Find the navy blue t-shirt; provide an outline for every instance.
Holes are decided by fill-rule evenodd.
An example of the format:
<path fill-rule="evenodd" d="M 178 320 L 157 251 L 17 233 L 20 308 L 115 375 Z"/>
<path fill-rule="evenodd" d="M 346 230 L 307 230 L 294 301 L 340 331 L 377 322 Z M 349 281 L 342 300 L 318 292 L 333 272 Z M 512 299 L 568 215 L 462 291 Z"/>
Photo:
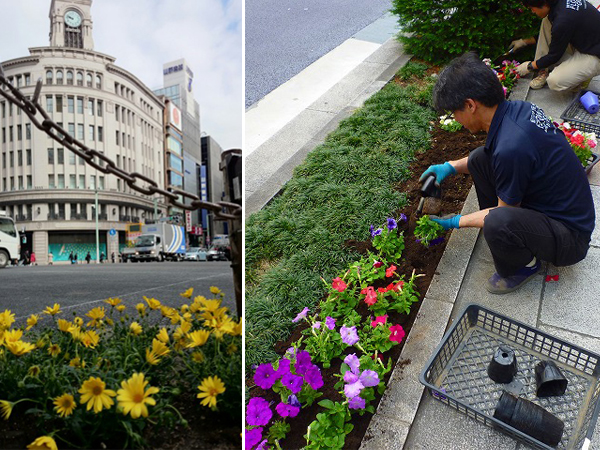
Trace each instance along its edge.
<path fill-rule="evenodd" d="M 509 205 L 521 204 L 521 207 L 541 212 L 554 219 L 563 223 L 569 228 L 591 235 L 595 224 L 595 211 L 591 192 L 586 174 L 582 166 L 563 133 L 556 128 L 540 107 L 532 103 L 520 101 L 503 101 L 498 107 L 491 124 L 485 146 L 485 151 L 490 155 L 495 179 L 497 196 Z"/>

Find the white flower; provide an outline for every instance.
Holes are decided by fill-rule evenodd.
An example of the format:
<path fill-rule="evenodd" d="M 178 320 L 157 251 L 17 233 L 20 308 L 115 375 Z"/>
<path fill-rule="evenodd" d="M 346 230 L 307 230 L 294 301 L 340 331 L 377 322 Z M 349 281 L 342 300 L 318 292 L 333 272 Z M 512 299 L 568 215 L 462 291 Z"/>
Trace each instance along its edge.
<path fill-rule="evenodd" d="M 570 123 L 565 122 L 564 121 L 563 126 L 565 129 L 569 129 L 572 127 L 568 124 Z"/>

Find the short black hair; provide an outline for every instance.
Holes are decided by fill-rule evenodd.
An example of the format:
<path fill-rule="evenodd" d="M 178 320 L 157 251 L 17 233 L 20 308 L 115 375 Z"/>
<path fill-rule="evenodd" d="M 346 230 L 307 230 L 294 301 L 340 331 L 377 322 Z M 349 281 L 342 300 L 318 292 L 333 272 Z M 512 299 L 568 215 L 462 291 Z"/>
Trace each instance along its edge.
<path fill-rule="evenodd" d="M 464 109 L 467 98 L 475 100 L 488 107 L 492 107 L 501 103 L 505 99 L 504 90 L 495 72 L 488 66 L 473 52 L 469 52 L 452 60 L 441 72 L 433 90 L 433 106 L 439 112 L 451 112 Z"/>
<path fill-rule="evenodd" d="M 548 6 L 552 6 L 557 3 L 558 0 L 521 0 L 522 4 L 527 7 L 535 7 L 540 8 L 547 5 Z"/>

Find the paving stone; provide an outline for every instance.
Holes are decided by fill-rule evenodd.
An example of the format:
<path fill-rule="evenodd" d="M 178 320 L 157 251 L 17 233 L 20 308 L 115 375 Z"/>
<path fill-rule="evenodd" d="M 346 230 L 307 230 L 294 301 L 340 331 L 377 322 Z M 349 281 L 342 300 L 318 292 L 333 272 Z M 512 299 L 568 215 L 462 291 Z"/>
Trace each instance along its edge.
<path fill-rule="evenodd" d="M 410 424 L 396 420 L 392 418 L 385 417 L 381 417 L 376 423 L 372 423 L 366 433 L 360 446 L 360 450 L 403 450 L 405 441 L 409 431 Z"/>

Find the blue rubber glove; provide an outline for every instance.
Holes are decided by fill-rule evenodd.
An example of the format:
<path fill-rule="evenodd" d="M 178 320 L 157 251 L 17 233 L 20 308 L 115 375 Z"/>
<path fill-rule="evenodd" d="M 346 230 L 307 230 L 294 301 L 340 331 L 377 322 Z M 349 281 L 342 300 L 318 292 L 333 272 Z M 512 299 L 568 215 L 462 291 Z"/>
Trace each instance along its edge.
<path fill-rule="evenodd" d="M 460 214 L 453 214 L 440 217 L 434 215 L 430 215 L 429 218 L 433 221 L 441 225 L 446 231 L 452 229 L 459 229 L 459 223 L 461 216 Z"/>
<path fill-rule="evenodd" d="M 439 185 L 447 177 L 456 173 L 455 169 L 448 161 L 443 164 L 432 165 L 424 171 L 419 180 L 421 182 L 426 178 L 428 174 L 433 173 L 436 177 L 436 181 Z"/>

